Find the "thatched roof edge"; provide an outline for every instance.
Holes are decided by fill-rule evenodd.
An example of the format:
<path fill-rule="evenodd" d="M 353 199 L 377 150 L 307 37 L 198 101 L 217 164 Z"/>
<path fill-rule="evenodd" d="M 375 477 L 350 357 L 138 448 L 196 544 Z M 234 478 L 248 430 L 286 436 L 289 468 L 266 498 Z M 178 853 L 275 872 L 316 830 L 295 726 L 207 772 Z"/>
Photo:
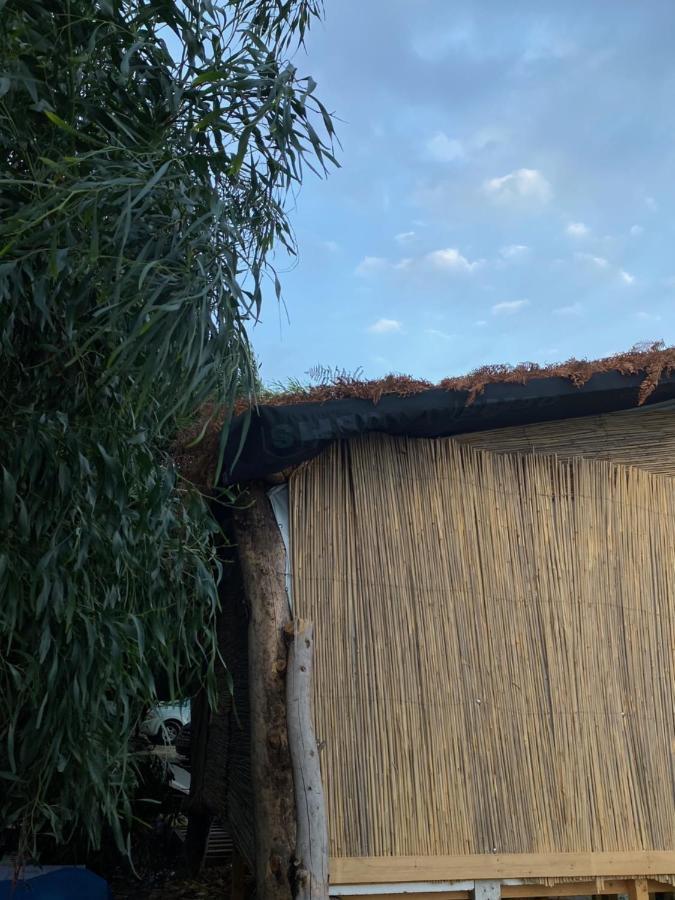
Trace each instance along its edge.
<path fill-rule="evenodd" d="M 284 410 L 312 404 L 318 416 L 321 405 L 342 400 L 370 401 L 376 407 L 384 397 L 408 398 L 427 392 L 445 391 L 461 399 L 462 406 L 471 407 L 490 385 L 525 386 L 532 382 L 559 379 L 578 388 L 588 384 L 594 376 L 609 373 L 640 378 L 637 396 L 632 403 L 643 404 L 653 393 L 662 378 L 675 373 L 675 348 L 655 343 L 635 347 L 629 351 L 595 360 L 571 359 L 564 362 L 541 366 L 535 363 L 522 363 L 516 366 L 500 365 L 483 366 L 463 376 L 447 378 L 437 384 L 403 375 L 389 375 L 379 379 L 365 380 L 341 374 L 329 381 L 300 390 L 273 393 L 265 392 L 261 397 L 238 401 L 234 411 L 234 422 L 246 418 L 244 414 L 251 411 L 255 420 L 268 410 L 278 418 Z M 192 425 L 179 435 L 174 448 L 177 463 L 185 476 L 203 487 L 213 483 L 221 431 L 226 417 L 224 411 L 206 403 L 198 412 Z M 257 440 L 253 435 L 248 442 Z"/>

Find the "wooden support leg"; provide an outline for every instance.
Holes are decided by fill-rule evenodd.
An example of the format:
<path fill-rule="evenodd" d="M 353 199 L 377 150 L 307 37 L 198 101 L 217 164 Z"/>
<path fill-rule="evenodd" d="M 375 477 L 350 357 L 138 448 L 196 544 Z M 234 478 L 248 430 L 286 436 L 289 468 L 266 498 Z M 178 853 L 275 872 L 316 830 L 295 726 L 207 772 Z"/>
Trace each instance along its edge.
<path fill-rule="evenodd" d="M 287 723 L 289 747 L 293 769 L 297 822 L 297 834 L 294 864 L 295 900 L 328 900 L 328 843 L 327 822 L 318 751 L 313 726 L 311 706 L 311 684 L 314 648 L 313 625 L 303 620 L 297 619 L 285 627 L 290 643 L 287 676 Z"/>
<path fill-rule="evenodd" d="M 646 879 L 636 879 L 628 881 L 628 894 L 629 900 L 649 900 L 649 896 L 648 883 Z"/>
<path fill-rule="evenodd" d="M 474 883 L 474 900 L 500 900 L 501 894 L 501 883 L 497 880 L 476 880 Z M 630 900 L 642 900 L 642 898 L 630 898 Z"/>

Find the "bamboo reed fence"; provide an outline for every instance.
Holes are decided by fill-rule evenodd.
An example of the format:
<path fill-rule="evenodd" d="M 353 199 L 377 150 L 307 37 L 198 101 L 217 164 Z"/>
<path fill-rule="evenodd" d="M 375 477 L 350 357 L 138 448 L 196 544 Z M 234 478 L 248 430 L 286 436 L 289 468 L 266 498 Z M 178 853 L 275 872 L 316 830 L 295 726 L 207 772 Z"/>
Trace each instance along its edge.
<path fill-rule="evenodd" d="M 315 711 L 317 739 L 327 742 L 321 758 L 328 806 L 330 852 L 333 857 L 672 849 L 675 845 L 675 661 L 675 479 L 576 455 L 564 462 L 544 455 L 490 453 L 449 439 L 421 440 L 377 436 L 335 445 L 296 470 L 290 481 L 295 613 L 316 623 Z"/>
<path fill-rule="evenodd" d="M 456 440 L 474 447 L 499 452 L 530 452 L 554 454 L 560 458 L 582 457 L 596 459 L 605 459 L 626 465 L 631 465 L 657 473 L 675 476 L 675 409 L 648 410 L 640 408 L 627 411 L 476 432 L 457 436 Z"/>

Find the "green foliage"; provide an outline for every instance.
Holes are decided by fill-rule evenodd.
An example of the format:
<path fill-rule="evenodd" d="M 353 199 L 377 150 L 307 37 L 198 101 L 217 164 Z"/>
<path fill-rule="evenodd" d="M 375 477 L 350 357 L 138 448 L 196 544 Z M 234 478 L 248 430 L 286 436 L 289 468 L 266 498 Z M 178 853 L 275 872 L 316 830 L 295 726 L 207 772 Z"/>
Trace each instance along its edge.
<path fill-rule="evenodd" d="M 236 394 L 255 391 L 256 373 L 245 330 L 260 308 L 266 281 L 281 290 L 268 258 L 276 241 L 294 250 L 283 203 L 288 189 L 300 182 L 309 155 L 320 170 L 333 163 L 331 119 L 315 97 L 312 78 L 300 79 L 285 57 L 320 9 L 314 0 L 21 0 L 0 0 L 0 377 L 4 394 L 0 412 L 0 809 L 0 827 L 17 826 L 26 851 L 44 830 L 63 840 L 80 827 L 94 846 L 107 822 L 120 845 L 137 776 L 127 740 L 144 706 L 156 700 L 154 674 L 167 678 L 175 697 L 185 690 L 184 673 L 195 670 L 208 680 L 216 651 L 214 625 L 217 602 L 216 528 L 206 504 L 175 472 L 168 450 L 172 436 L 206 398 L 228 405 Z"/>

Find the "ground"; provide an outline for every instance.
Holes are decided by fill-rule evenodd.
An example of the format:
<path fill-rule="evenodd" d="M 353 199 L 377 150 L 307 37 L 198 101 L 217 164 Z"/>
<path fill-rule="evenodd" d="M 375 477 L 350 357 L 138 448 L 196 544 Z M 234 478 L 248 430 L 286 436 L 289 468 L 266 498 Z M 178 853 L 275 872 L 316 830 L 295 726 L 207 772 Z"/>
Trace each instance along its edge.
<path fill-rule="evenodd" d="M 194 878 L 179 870 L 175 871 L 168 867 L 150 874 L 140 881 L 129 872 L 122 869 L 107 875 L 111 887 L 114 900 L 172 900 L 177 897 L 186 900 L 222 900 L 229 896 L 230 876 L 230 866 L 206 868 L 199 877 Z"/>

